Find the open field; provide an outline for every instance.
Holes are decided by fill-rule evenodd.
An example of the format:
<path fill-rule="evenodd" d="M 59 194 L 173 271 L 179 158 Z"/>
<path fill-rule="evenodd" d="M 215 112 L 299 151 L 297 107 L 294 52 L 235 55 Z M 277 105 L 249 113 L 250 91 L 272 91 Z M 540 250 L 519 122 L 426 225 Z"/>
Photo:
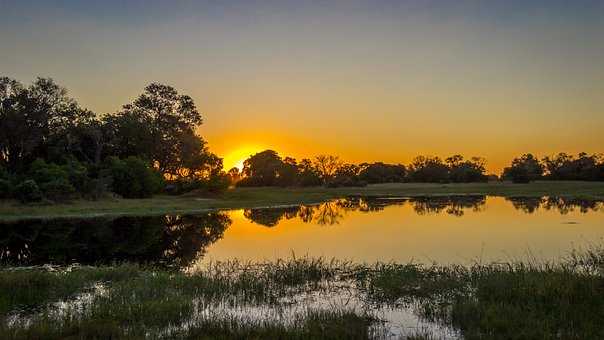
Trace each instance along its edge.
<path fill-rule="evenodd" d="M 571 254 L 557 263 L 515 263 L 475 264 L 471 266 L 424 266 L 392 263 L 360 264 L 317 258 L 297 258 L 261 263 L 224 262 L 211 264 L 190 272 L 168 271 L 125 264 L 108 267 L 33 268 L 8 268 L 0 270 L 0 337 L 4 339 L 39 338 L 248 338 L 378 338 L 392 335 L 392 326 L 404 319 L 385 320 L 389 314 L 380 314 L 380 310 L 407 310 L 428 326 L 420 329 L 400 328 L 401 336 L 419 339 L 441 338 L 447 334 L 452 338 L 551 339 L 590 339 L 604 337 L 604 252 L 601 248 Z M 327 300 L 340 295 L 341 300 Z"/>
<path fill-rule="evenodd" d="M 97 201 L 78 200 L 70 203 L 25 205 L 12 201 L 0 201 L 0 221 L 4 221 L 31 218 L 78 217 L 88 217 L 108 215 L 146 215 L 172 213 L 195 213 L 213 209 L 250 208 L 271 206 L 313 203 L 349 195 L 384 196 L 420 196 L 443 195 L 489 195 L 510 197 L 515 196 L 535 197 L 542 196 L 559 196 L 571 198 L 604 199 L 604 182 L 586 182 L 540 181 L 527 184 L 516 184 L 501 182 L 454 184 L 405 183 L 370 185 L 366 187 L 334 188 L 313 187 L 309 188 L 279 188 L 271 187 L 249 188 L 233 188 L 218 197 L 206 198 L 191 196 L 172 196 L 160 195 L 150 199 L 105 199 Z"/>

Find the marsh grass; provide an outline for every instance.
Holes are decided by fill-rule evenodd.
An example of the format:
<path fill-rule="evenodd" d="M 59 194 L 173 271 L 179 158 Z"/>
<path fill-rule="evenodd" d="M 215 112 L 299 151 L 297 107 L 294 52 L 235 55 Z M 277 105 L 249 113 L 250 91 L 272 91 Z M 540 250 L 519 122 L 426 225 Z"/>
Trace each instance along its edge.
<path fill-rule="evenodd" d="M 579 252 L 574 252 L 564 261 L 557 263 L 518 262 L 514 263 L 478 264 L 469 267 L 455 266 L 425 268 L 413 265 L 379 264 L 362 279 L 363 285 L 371 300 L 383 303 L 400 304 L 414 302 L 417 312 L 425 318 L 460 330 L 465 339 L 561 339 L 598 339 L 604 337 L 604 281 L 602 274 L 604 260 L 602 248 Z"/>
<path fill-rule="evenodd" d="M 392 335 L 388 329 L 379 328 L 384 323 L 374 311 L 383 306 L 412 308 L 420 318 L 454 330 L 465 339 L 595 339 L 604 337 L 604 307 L 603 248 L 572 252 L 568 257 L 556 263 L 517 262 L 458 266 L 423 266 L 412 264 L 381 263 L 369 265 L 307 257 L 263 263 L 254 263 L 235 261 L 211 263 L 195 271 L 180 272 L 126 265 L 99 267 L 72 267 L 60 270 L 43 268 L 4 269 L 1 273 L 0 290 L 0 338 L 14 339 L 93 338 L 295 338 L 372 338 Z M 336 295 L 339 284 L 347 289 L 362 306 L 356 309 L 352 304 L 318 306 L 313 304 L 305 305 L 304 298 L 296 302 L 296 296 L 323 290 L 323 296 Z M 405 333 L 412 339 L 440 338 L 429 331 Z M 303 303 L 301 307 L 284 321 L 285 310 L 295 303 Z M 273 311 L 268 317 L 258 317 L 254 311 Z M 91 292 L 90 287 L 101 284 L 105 289 Z M 73 304 L 82 294 L 89 294 L 89 298 Z"/>

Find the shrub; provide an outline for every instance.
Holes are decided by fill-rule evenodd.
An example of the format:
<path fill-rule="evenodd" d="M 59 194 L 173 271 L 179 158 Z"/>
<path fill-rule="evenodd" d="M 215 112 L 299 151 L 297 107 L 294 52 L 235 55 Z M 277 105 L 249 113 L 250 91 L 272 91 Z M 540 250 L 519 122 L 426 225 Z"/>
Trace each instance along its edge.
<path fill-rule="evenodd" d="M 46 198 L 55 201 L 62 201 L 70 199 L 74 197 L 76 193 L 76 190 L 72 184 L 67 180 L 63 178 L 60 178 L 53 181 L 47 182 L 40 185 L 40 189 Z"/>
<path fill-rule="evenodd" d="M 37 202 L 42 200 L 42 194 L 37 184 L 34 180 L 25 180 L 16 186 L 14 190 L 14 196 L 22 202 L 24 203 L 31 202 Z"/>
<path fill-rule="evenodd" d="M 12 184 L 9 180 L 5 179 L 1 178 L 3 179 L 0 179 L 0 198 L 10 198 L 12 194 Z"/>
<path fill-rule="evenodd" d="M 112 156 L 108 161 L 107 169 L 112 179 L 111 187 L 114 192 L 125 198 L 145 198 L 150 197 L 161 189 L 163 185 L 163 178 L 161 174 L 148 166 L 146 162 L 139 158 L 132 156 L 122 160 Z"/>
<path fill-rule="evenodd" d="M 180 178 L 171 182 L 167 187 L 169 193 L 178 195 L 193 191 L 203 191 L 209 193 L 219 193 L 225 191 L 231 183 L 230 178 L 226 173 L 222 172 L 220 173 L 211 175 L 208 179 L 200 178 Z"/>
<path fill-rule="evenodd" d="M 37 159 L 30 165 L 29 174 L 29 178 L 35 181 L 39 185 L 50 182 L 58 180 L 68 180 L 69 176 L 68 172 L 60 166 L 54 163 L 47 163 L 41 159 Z"/>
<path fill-rule="evenodd" d="M 88 175 L 88 169 L 83 164 L 76 160 L 70 160 L 65 164 L 60 167 L 66 172 L 68 176 L 69 182 L 76 190 L 80 192 L 85 191 L 88 187 L 91 180 Z"/>
<path fill-rule="evenodd" d="M 207 182 L 207 190 L 212 193 L 219 193 L 224 191 L 229 188 L 230 183 L 230 179 L 227 174 L 226 174 L 222 172 L 221 173 L 216 175 L 210 176 L 210 177 Z"/>

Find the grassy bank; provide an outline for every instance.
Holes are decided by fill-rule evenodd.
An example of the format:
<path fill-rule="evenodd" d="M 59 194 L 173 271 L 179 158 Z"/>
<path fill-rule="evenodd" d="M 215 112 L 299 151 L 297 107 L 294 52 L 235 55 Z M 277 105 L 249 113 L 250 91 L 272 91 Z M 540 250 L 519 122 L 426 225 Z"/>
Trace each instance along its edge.
<path fill-rule="evenodd" d="M 419 339 L 440 338 L 444 328 L 452 335 L 469 339 L 592 339 L 604 337 L 604 251 L 599 249 L 571 256 L 555 264 L 515 263 L 476 265 L 470 267 L 454 266 L 423 267 L 411 264 L 380 263 L 369 265 L 305 258 L 258 264 L 235 262 L 217 263 L 191 273 L 161 271 L 132 265 L 108 267 L 74 267 L 67 270 L 29 269 L 5 269 L 0 272 L 0 339 L 37 338 L 224 338 L 377 338 L 393 335 L 378 309 L 410 310 L 422 321 L 434 325 L 424 329 L 412 329 L 402 335 Z M 328 302 L 332 296 L 343 296 L 341 303 Z M 315 303 L 309 297 L 324 299 L 325 303 Z"/>
<path fill-rule="evenodd" d="M 360 188 L 325 188 L 321 187 L 303 188 L 239 188 L 231 189 L 218 197 L 206 198 L 191 196 L 159 196 L 149 199 L 106 199 L 98 201 L 89 201 L 81 200 L 68 203 L 36 205 L 25 205 L 12 201 L 0 201 L 0 221 L 13 220 L 25 218 L 80 217 L 87 217 L 107 215 L 142 215 L 172 213 L 192 213 L 206 211 L 211 209 L 248 208 L 318 202 L 349 195 L 394 196 L 466 195 L 471 194 L 479 195 L 512 196 L 560 196 L 572 198 L 604 199 L 604 182 L 569 182 L 543 181 L 526 184 L 516 184 L 500 182 L 460 184 L 443 184 L 409 183 L 371 185 Z"/>

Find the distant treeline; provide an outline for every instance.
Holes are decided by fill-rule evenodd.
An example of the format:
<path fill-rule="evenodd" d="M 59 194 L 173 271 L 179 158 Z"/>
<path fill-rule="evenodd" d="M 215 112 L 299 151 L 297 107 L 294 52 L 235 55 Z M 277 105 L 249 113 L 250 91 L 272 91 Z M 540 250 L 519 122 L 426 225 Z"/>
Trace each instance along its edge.
<path fill-rule="evenodd" d="M 411 182 L 476 182 L 487 181 L 488 177 L 485 173 L 484 160 L 476 157 L 466 161 L 461 155 L 451 156 L 443 161 L 437 157 L 431 157 L 419 156 L 408 166 L 400 164 L 386 164 L 381 162 L 356 164 L 341 162 L 337 156 L 325 155 L 316 156 L 313 160 L 303 159 L 299 162 L 290 157 L 281 158 L 274 150 L 267 150 L 256 154 L 247 159 L 241 172 L 234 168 L 227 173 L 238 186 L 313 186 L 324 185 L 329 187 L 348 186 L 361 186 L 378 183 Z"/>
<path fill-rule="evenodd" d="M 526 183 L 533 180 L 547 179 L 548 180 L 570 180 L 593 181 L 604 181 L 604 158 L 600 155 L 589 155 L 586 153 L 580 153 L 576 156 L 571 155 L 564 153 L 559 153 L 558 155 L 550 157 L 545 157 L 541 160 L 530 154 L 525 154 L 520 157 L 513 160 L 510 167 L 505 168 L 502 175 L 503 179 L 509 179 L 519 183 Z"/>
<path fill-rule="evenodd" d="M 485 160 L 476 156 L 468 160 L 457 154 L 443 160 L 437 157 L 419 156 L 409 165 L 379 163 L 346 164 L 335 156 L 324 155 L 298 161 L 290 157 L 281 158 L 275 151 L 267 150 L 253 155 L 245 161 L 243 169 L 234 168 L 225 173 L 221 158 L 208 150 L 207 143 L 195 131 L 202 122 L 202 117 L 191 97 L 180 94 L 170 86 L 154 83 L 148 85 L 140 96 L 113 114 L 98 115 L 82 107 L 67 94 L 67 90 L 48 78 L 38 78 L 27 87 L 12 78 L 0 77 L 0 198 L 13 198 L 25 202 L 49 200 L 58 201 L 79 198 L 96 199 L 105 195 L 115 194 L 127 198 L 149 197 L 158 192 L 178 194 L 195 190 L 209 193 L 220 192 L 232 184 L 240 186 L 360 186 L 376 183 L 407 182 L 428 182 L 447 183 L 480 182 L 499 179 L 497 175 L 486 175 Z M 604 162 L 600 156 L 581 153 L 575 157 L 562 153 L 556 156 L 539 159 L 529 153 L 515 159 L 503 172 L 502 179 L 523 182 L 540 179 L 604 181 Z"/>
<path fill-rule="evenodd" d="M 342 162 L 337 156 L 321 155 L 313 159 L 303 159 L 299 162 L 290 157 L 281 158 L 274 150 L 266 150 L 252 156 L 245 161 L 241 172 L 235 167 L 228 172 L 231 181 L 240 186 L 311 186 L 324 185 L 329 187 L 348 186 L 363 186 L 368 184 L 402 182 L 462 183 L 483 182 L 490 180 L 508 180 L 518 183 L 526 183 L 533 180 L 571 180 L 604 181 L 604 162 L 601 156 L 581 153 L 576 157 L 561 153 L 553 157 L 546 157 L 541 161 L 531 154 L 526 154 L 513 160 L 511 166 L 506 168 L 500 177 L 493 174 L 487 175 L 484 158 L 476 157 L 465 159 L 460 155 L 454 155 L 443 160 L 439 157 L 425 156 L 417 156 L 410 165 L 396 164 L 387 164 L 382 162 L 354 164 Z"/>

